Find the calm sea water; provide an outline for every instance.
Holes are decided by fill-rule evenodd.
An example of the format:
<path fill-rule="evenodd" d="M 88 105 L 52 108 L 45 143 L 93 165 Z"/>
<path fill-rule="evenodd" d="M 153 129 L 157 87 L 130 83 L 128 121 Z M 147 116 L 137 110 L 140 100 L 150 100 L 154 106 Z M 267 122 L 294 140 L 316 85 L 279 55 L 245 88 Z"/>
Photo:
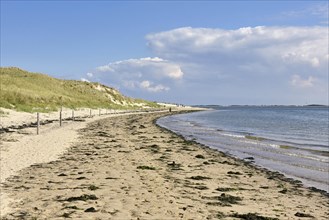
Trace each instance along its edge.
<path fill-rule="evenodd" d="M 300 180 L 307 186 L 313 186 L 329 192 L 329 111 L 328 107 L 220 107 L 213 110 L 165 117 L 158 120 L 158 124 L 184 136 L 206 145 L 242 159 L 249 157 L 253 157 L 256 164 L 266 168 L 284 173 L 287 176 Z"/>

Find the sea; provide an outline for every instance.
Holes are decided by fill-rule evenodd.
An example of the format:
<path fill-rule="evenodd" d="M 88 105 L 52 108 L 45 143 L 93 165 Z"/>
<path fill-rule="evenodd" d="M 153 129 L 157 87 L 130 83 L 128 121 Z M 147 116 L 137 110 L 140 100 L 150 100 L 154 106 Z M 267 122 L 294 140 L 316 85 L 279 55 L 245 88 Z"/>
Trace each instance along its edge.
<path fill-rule="evenodd" d="M 158 119 L 157 123 L 161 126 L 166 128 L 187 138 L 223 152 L 234 157 L 246 160 L 250 160 L 258 166 L 274 171 L 278 171 L 288 177 L 301 181 L 306 187 L 314 187 L 329 192 L 329 108 L 326 106 L 306 106 L 302 107 L 292 106 L 269 106 L 265 107 L 257 106 L 241 106 L 219 107 L 219 106 L 205 111 L 183 114 L 169 116 Z"/>

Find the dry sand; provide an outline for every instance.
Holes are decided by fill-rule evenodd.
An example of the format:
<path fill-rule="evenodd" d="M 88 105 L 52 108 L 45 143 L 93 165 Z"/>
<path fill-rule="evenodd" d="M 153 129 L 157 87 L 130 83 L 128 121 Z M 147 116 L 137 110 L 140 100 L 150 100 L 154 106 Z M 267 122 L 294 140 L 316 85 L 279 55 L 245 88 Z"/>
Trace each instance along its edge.
<path fill-rule="evenodd" d="M 59 122 L 56 122 L 43 125 L 40 128 L 40 135 L 36 135 L 36 128 L 28 126 L 36 120 L 36 114 L 15 111 L 6 109 L 2 109 L 5 113 L 1 118 L 1 128 L 6 128 L 11 127 L 10 132 L 1 133 L 0 140 L 0 169 L 1 173 L 0 178 L 0 183 L 3 183 L 8 177 L 13 175 L 22 169 L 37 163 L 45 163 L 56 160 L 68 148 L 78 139 L 78 129 L 85 127 L 87 123 L 98 119 L 102 117 L 109 117 L 107 116 L 98 116 L 81 119 L 77 119 L 80 117 L 90 115 L 90 109 L 75 111 L 76 122 L 64 121 L 63 120 L 62 127 L 59 126 Z M 12 201 L 0 186 L 0 216 L 4 215 L 9 211 L 8 204 Z M 58 120 L 59 112 L 52 112 L 50 113 L 41 113 L 40 116 L 41 122 L 48 120 Z M 63 118 L 69 118 L 68 113 L 73 112 L 70 110 L 63 110 Z M 23 129 L 18 128 L 23 125 Z"/>
<path fill-rule="evenodd" d="M 1 108 L 4 113 L 0 118 L 0 127 L 3 131 L 0 131 L 0 183 L 4 183 L 7 178 L 14 175 L 19 171 L 34 164 L 41 163 L 45 163 L 56 160 L 78 139 L 78 130 L 85 127 L 87 123 L 107 117 L 113 117 L 124 114 L 135 114 L 138 112 L 131 112 L 123 110 L 112 110 L 100 109 L 94 110 L 86 109 L 74 110 L 75 121 L 72 121 L 72 109 L 63 109 L 62 114 L 63 121 L 61 128 L 59 124 L 59 112 L 40 113 L 40 121 L 41 125 L 39 131 L 41 135 L 36 135 L 36 127 L 31 125 L 36 122 L 36 113 L 19 112 Z M 8 206 L 13 200 L 6 194 L 0 185 L 0 217 L 6 215 L 10 210 Z"/>
<path fill-rule="evenodd" d="M 259 216 L 263 216 L 275 219 L 312 219 L 308 215 L 316 219 L 325 219 L 329 217 L 329 210 L 328 197 L 317 192 L 304 188 L 298 184 L 287 181 L 279 174 L 256 168 L 241 161 L 227 156 L 221 153 L 190 141 L 185 140 L 174 134 L 153 124 L 153 120 L 169 112 L 144 114 L 126 115 L 93 121 L 89 123 L 87 127 L 79 129 L 78 137 L 67 151 L 58 159 L 49 163 L 41 161 L 20 171 L 18 175 L 9 177 L 1 186 L 3 192 L 8 195 L 12 202 L 7 215 L 2 219 L 63 219 L 67 217 L 75 219 L 237 219 Z M 61 140 L 58 136 L 50 136 L 47 143 L 40 142 L 39 146 L 47 149 L 61 147 L 62 142 L 56 143 L 56 139 Z M 62 140 L 68 144 L 72 141 Z"/>

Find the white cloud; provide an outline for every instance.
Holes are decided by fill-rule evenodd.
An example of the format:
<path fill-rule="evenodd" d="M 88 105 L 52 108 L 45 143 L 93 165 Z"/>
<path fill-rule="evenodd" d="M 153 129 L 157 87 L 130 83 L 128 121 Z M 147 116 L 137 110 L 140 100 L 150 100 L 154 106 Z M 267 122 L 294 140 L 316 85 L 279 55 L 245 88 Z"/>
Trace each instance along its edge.
<path fill-rule="evenodd" d="M 291 77 L 291 84 L 296 87 L 303 88 L 309 88 L 314 86 L 314 82 L 317 80 L 314 77 L 310 76 L 306 79 L 302 79 L 299 75 L 296 74 Z"/>
<path fill-rule="evenodd" d="M 189 59 L 195 59 L 197 61 L 205 56 L 211 61 L 217 58 L 235 60 L 231 58 L 239 58 L 241 62 L 255 62 L 259 57 L 263 62 L 266 58 L 275 61 L 280 61 L 309 64 L 314 66 L 314 60 L 317 60 L 316 65 L 321 65 L 321 63 L 326 61 L 322 58 L 327 54 L 328 36 L 328 31 L 326 27 L 268 27 L 260 26 L 258 27 L 246 27 L 234 30 L 196 28 L 186 27 L 159 33 L 147 35 L 148 45 L 156 54 L 170 60 L 172 59 L 186 61 Z M 221 60 L 215 60 L 217 63 Z"/>
<path fill-rule="evenodd" d="M 169 89 L 169 87 L 164 86 L 160 84 L 158 85 L 153 85 L 153 83 L 149 81 L 145 80 L 140 83 L 140 87 L 147 90 L 148 91 L 153 92 L 157 92 L 168 91 Z"/>
<path fill-rule="evenodd" d="M 136 91 L 139 89 L 150 92 L 161 92 L 168 91 L 173 84 L 177 83 L 183 79 L 184 74 L 179 65 L 173 62 L 168 61 L 158 57 L 144 57 L 146 58 L 135 59 L 131 59 L 113 62 L 96 68 L 96 71 L 92 74 L 97 80 L 112 86 L 116 85 L 117 88 L 123 88 L 129 90 Z"/>
<path fill-rule="evenodd" d="M 320 64 L 320 62 L 318 58 L 316 57 L 315 57 L 311 59 L 311 65 L 314 67 L 318 67 Z"/>
<path fill-rule="evenodd" d="M 328 2 L 322 2 L 324 3 L 317 4 L 309 8 L 308 11 L 310 11 L 313 15 L 328 19 L 329 13 L 329 6 Z"/>
<path fill-rule="evenodd" d="M 109 65 L 105 65 L 103 66 L 97 67 L 97 70 L 103 72 L 113 72 L 114 71 Z"/>
<path fill-rule="evenodd" d="M 86 82 L 90 82 L 90 81 L 84 78 L 81 78 L 81 81 Z"/>
<path fill-rule="evenodd" d="M 293 18 L 298 19 L 309 18 L 311 17 L 316 18 L 320 20 L 320 23 L 327 24 L 328 24 L 329 9 L 329 5 L 328 2 L 322 2 L 320 3 L 312 4 L 312 5 L 306 8 L 303 8 L 299 10 L 286 11 L 282 13 L 280 17 L 283 19 L 288 19 Z"/>
<path fill-rule="evenodd" d="M 104 83 L 121 88 L 124 94 L 156 100 L 167 97 L 167 101 L 180 102 L 184 101 L 195 104 L 204 103 L 219 103 L 226 99 L 225 103 L 238 104 L 244 103 L 249 104 L 280 104 L 303 103 L 307 94 L 307 101 L 321 103 L 327 103 L 328 97 L 328 31 L 327 27 L 316 26 L 312 27 L 271 27 L 260 26 L 256 27 L 245 27 L 233 30 L 185 27 L 158 33 L 146 35 L 147 44 L 155 56 L 137 59 L 130 59 L 111 63 L 97 68 L 93 73 L 93 78 Z M 305 88 L 303 94 L 292 87 Z M 295 75 L 291 76 L 291 73 L 299 73 Z"/>
<path fill-rule="evenodd" d="M 180 66 L 171 62 L 162 59 L 158 57 L 152 58 L 148 57 L 146 58 L 135 59 L 131 59 L 120 61 L 114 62 L 103 66 L 97 67 L 97 70 L 101 72 L 137 72 L 141 74 L 146 74 L 155 76 L 160 77 L 168 77 L 174 79 L 179 79 L 183 77 L 183 73 L 180 68 Z"/>
<path fill-rule="evenodd" d="M 253 97 L 260 100 L 266 100 L 265 94 L 278 97 L 291 92 L 291 85 L 302 88 L 313 89 L 312 96 L 315 100 L 321 100 L 325 104 L 328 99 L 326 93 L 318 93 L 314 91 L 328 91 L 327 79 L 328 75 L 328 28 L 320 26 L 306 27 L 271 27 L 260 26 L 256 27 L 245 27 L 233 30 L 202 28 L 185 27 L 158 33 L 150 34 L 146 36 L 148 46 L 156 55 L 165 59 L 179 64 L 184 71 L 184 84 L 197 88 L 198 93 L 193 93 L 196 99 L 218 100 L 221 94 L 236 94 L 236 97 Z M 296 94 L 290 98 L 290 103 L 303 99 Z M 291 78 L 291 72 L 299 73 Z M 188 91 L 185 96 L 191 95 Z M 287 81 L 292 82 L 287 85 Z"/>
<path fill-rule="evenodd" d="M 85 75 L 87 75 L 87 77 L 92 78 L 93 77 L 93 73 L 89 72 Z"/>
<path fill-rule="evenodd" d="M 125 81 L 124 80 L 123 85 L 125 88 L 134 89 L 136 88 L 136 82 L 134 81 Z"/>

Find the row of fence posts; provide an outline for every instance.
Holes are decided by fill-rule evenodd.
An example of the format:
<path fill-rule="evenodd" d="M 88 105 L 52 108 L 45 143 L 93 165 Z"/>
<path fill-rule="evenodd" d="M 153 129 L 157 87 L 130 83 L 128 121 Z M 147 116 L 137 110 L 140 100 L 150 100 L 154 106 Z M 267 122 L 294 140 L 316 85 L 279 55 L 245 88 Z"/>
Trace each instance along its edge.
<path fill-rule="evenodd" d="M 37 116 L 37 136 L 40 132 L 40 114 L 38 111 Z M 63 116 L 62 111 L 62 109 L 59 113 L 59 123 L 61 127 L 62 125 L 63 119 L 62 114 Z M 72 109 L 72 121 L 75 121 L 74 109 L 73 111 Z M 90 108 L 89 117 L 92 117 L 92 111 Z M 101 115 L 101 111 L 99 108 L 99 116 Z M 107 111 L 106 109 L 106 113 L 107 115 Z"/>
<path fill-rule="evenodd" d="M 40 131 L 40 114 L 38 111 L 37 116 L 37 135 L 39 135 Z M 62 115 L 62 109 L 59 113 L 59 123 L 61 127 L 62 125 L 63 118 Z M 75 121 L 74 109 L 73 111 L 72 109 L 72 121 Z M 89 117 L 92 117 L 92 110 L 90 109 L 89 113 Z M 101 116 L 101 109 L 99 109 L 98 115 Z M 106 113 L 104 114 L 108 114 L 108 112 L 106 108 Z M 171 108 L 169 108 L 169 112 L 171 112 Z M 159 110 L 161 110 L 160 108 Z"/>

